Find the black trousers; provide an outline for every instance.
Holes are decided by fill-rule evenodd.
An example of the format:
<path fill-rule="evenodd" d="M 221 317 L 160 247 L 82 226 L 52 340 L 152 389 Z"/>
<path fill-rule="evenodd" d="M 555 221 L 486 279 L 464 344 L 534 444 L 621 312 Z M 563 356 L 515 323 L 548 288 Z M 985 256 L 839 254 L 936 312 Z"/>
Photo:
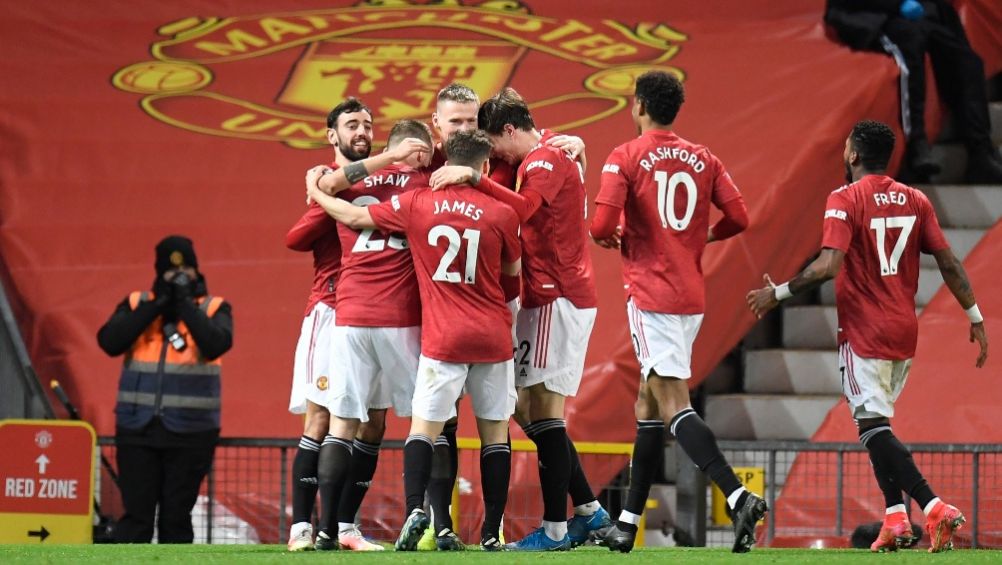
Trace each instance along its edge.
<path fill-rule="evenodd" d="M 125 512 L 114 528 L 114 540 L 118 543 L 151 543 L 156 522 L 159 543 L 192 543 L 194 537 L 191 516 L 191 511 L 197 499 L 201 483 L 212 465 L 218 432 L 190 434 L 176 434 L 164 428 L 157 418 L 143 431 L 120 430 L 116 434 L 116 456 L 119 478 L 119 485 Z"/>
<path fill-rule="evenodd" d="M 911 21 L 898 17 L 891 17 L 884 26 L 884 33 L 901 51 L 909 70 L 908 87 L 908 101 L 912 139 L 927 138 L 924 117 L 926 92 L 925 53 L 929 54 L 939 95 L 948 107 L 969 150 L 986 151 L 992 148 L 983 60 L 972 49 L 956 11 L 946 0 L 934 0 L 922 3 L 932 9 L 926 17 L 918 21 Z"/>

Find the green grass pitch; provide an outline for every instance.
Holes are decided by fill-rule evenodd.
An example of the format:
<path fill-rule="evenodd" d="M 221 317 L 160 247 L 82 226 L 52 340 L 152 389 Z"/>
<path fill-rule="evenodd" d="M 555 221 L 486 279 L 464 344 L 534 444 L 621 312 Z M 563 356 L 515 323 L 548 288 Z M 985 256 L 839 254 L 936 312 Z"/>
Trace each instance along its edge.
<path fill-rule="evenodd" d="M 934 563 L 939 564 L 1002 563 L 1002 550 L 960 550 L 932 555 L 923 550 L 906 550 L 891 554 L 875 555 L 863 550 L 757 549 L 748 554 L 734 555 L 724 548 L 640 548 L 629 554 L 613 553 L 603 548 L 580 548 L 567 552 L 543 553 L 484 553 L 475 550 L 454 553 L 438 552 L 397 553 L 390 550 L 378 553 L 324 552 L 288 553 L 283 545 L 197 545 L 193 546 L 151 545 L 106 545 L 74 546 L 0 545 L 0 564 L 18 563 L 65 564 L 94 563 L 117 565 L 129 563 L 184 563 L 202 565 L 220 563 L 271 563 L 287 565 L 312 563 L 403 564 L 421 563 L 436 564 L 484 563 L 489 564 L 523 563 L 593 565 L 603 562 L 661 565 L 674 562 L 686 565 L 728 563 L 755 564 L 773 563 L 806 564 L 873 563 L 879 560 L 886 563 Z"/>

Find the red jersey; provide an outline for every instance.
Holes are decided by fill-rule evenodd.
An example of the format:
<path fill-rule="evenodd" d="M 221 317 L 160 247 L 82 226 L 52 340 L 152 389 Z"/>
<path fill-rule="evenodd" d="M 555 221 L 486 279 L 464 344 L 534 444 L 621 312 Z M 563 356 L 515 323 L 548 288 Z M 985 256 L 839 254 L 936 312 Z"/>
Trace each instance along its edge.
<path fill-rule="evenodd" d="M 314 279 L 305 314 L 309 314 L 317 303 L 323 302 L 332 308 L 336 308 L 336 289 L 341 268 L 341 246 L 337 231 L 337 223 L 317 204 L 313 203 L 286 235 L 286 246 L 290 249 L 303 252 L 312 250 L 314 267 Z M 331 163 L 332 169 L 339 166 L 335 163 Z"/>
<path fill-rule="evenodd" d="M 628 295 L 640 309 L 667 314 L 699 314 L 705 312 L 705 292 L 701 261 L 708 233 L 711 201 L 718 208 L 741 195 L 720 161 L 704 146 L 689 142 L 670 131 L 648 130 L 637 138 L 618 147 L 611 153 L 602 170 L 600 190 L 595 203 L 622 209 L 625 221 L 621 244 L 624 280 Z"/>
<path fill-rule="evenodd" d="M 922 192 L 882 175 L 866 175 L 858 181 L 832 192 L 826 203 L 822 246 L 845 252 L 843 266 L 836 278 L 836 298 L 839 326 L 839 345 L 849 340 L 854 351 L 862 357 L 889 360 L 904 360 L 914 356 L 918 330 L 914 298 L 918 285 L 920 252 L 929 253 L 949 248 L 932 206 Z"/>
<path fill-rule="evenodd" d="M 429 358 L 453 363 L 493 363 L 511 359 L 511 314 L 506 305 L 500 281 L 502 262 L 514 262 L 520 258 L 521 252 L 518 236 L 518 218 L 511 208 L 470 187 L 454 185 L 435 192 L 428 189 L 419 189 L 394 197 L 388 202 L 371 206 L 369 210 L 373 220 L 382 230 L 404 232 L 409 242 L 417 276 L 422 305 L 422 354 Z"/>
<path fill-rule="evenodd" d="M 517 171 L 516 191 L 534 191 L 542 197 L 542 206 L 522 225 L 521 239 L 524 250 L 522 269 L 522 305 L 528 308 L 544 306 L 559 297 L 565 297 L 578 308 L 589 308 L 598 306 L 585 220 L 587 215 L 587 200 L 580 167 L 567 154 L 556 148 L 544 144 L 542 140 L 527 154 Z"/>
<path fill-rule="evenodd" d="M 513 166 L 502 160 L 498 159 L 491 159 L 489 177 L 504 186 L 513 187 L 515 183 L 515 170 Z M 436 143 L 433 148 L 432 157 L 428 169 L 433 171 L 445 166 L 447 162 L 444 150 L 441 143 Z"/>
<path fill-rule="evenodd" d="M 357 231 L 338 223 L 338 231 L 343 252 L 341 273 L 337 291 L 337 309 L 336 324 L 340 326 L 385 327 L 409 327 L 421 324 L 421 306 L 417 283 L 407 241 L 403 234 L 369 229 Z M 401 165 L 391 165 L 367 177 L 349 188 L 338 193 L 338 197 L 358 206 L 367 206 L 388 201 L 395 195 L 399 195 L 419 187 L 427 186 L 428 172 Z"/>

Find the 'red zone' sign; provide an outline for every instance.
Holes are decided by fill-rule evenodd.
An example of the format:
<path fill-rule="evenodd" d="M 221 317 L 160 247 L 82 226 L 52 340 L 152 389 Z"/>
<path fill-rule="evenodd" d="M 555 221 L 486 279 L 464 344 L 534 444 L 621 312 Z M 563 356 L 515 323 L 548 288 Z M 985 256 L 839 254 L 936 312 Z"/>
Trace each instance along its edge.
<path fill-rule="evenodd" d="M 92 543 L 93 496 L 95 433 L 89 424 L 75 421 L 37 420 L 0 420 L 0 442 L 3 452 L 0 456 L 0 543 Z"/>

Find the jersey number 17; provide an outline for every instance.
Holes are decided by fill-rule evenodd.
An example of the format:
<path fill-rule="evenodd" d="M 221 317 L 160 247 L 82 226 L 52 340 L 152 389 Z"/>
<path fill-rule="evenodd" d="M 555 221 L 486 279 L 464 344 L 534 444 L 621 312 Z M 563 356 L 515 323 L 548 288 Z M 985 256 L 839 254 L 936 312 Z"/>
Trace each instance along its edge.
<path fill-rule="evenodd" d="M 875 231 L 876 239 L 876 247 L 882 276 L 892 276 L 898 273 L 898 264 L 905 250 L 909 236 L 916 221 L 916 216 L 897 216 L 895 217 L 879 217 L 871 219 L 870 228 Z M 887 230 L 896 228 L 901 230 L 889 258 L 886 254 L 885 241 L 887 237 Z"/>

